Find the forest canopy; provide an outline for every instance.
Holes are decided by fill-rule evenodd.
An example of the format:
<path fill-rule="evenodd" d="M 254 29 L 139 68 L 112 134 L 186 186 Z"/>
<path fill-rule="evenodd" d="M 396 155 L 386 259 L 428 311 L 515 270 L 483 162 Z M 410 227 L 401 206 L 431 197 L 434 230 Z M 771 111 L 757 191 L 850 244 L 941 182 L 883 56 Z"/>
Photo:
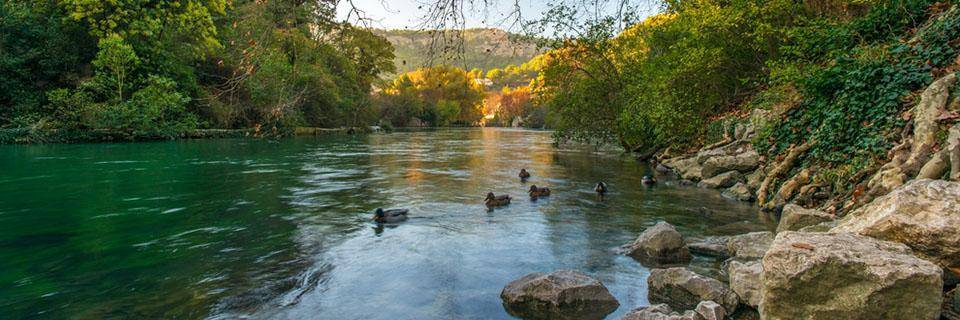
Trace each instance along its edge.
<path fill-rule="evenodd" d="M 290 0 L 270 1 L 239 0 L 91 1 L 11 0 L 0 3 L 0 123 L 0 128 L 28 128 L 32 130 L 103 131 L 119 138 L 139 139 L 179 137 L 196 128 L 229 128 L 307 126 L 351 126 L 376 122 L 377 113 L 369 98 L 370 89 L 382 73 L 394 72 L 392 47 L 389 42 L 367 30 L 334 20 L 335 3 Z"/>

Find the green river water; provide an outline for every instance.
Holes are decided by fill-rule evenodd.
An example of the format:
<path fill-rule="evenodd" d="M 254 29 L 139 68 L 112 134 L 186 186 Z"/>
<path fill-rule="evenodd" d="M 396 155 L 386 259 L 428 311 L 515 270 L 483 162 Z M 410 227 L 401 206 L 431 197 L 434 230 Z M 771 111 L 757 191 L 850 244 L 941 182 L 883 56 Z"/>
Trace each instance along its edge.
<path fill-rule="evenodd" d="M 622 305 L 609 319 L 648 304 L 646 282 L 649 270 L 632 259 L 616 253 L 617 247 L 633 240 L 645 228 L 663 219 L 688 236 L 725 235 L 765 229 L 754 207 L 721 198 L 716 191 L 661 185 L 648 189 L 639 182 L 650 168 L 625 155 L 582 147 L 553 147 L 550 132 L 497 129 L 453 129 L 358 136 L 299 137 L 280 140 L 207 140 L 142 143 L 0 146 L 0 319 L 510 319 L 500 303 L 499 292 L 507 282 L 531 272 L 570 268 L 581 270 L 603 281 Z M 410 208 L 412 219 L 395 227 L 379 227 L 371 223 L 371 211 L 378 207 Z M 488 191 L 514 195 L 514 204 L 489 213 L 481 202 Z M 552 197 L 531 203 L 524 194 L 530 183 L 553 188 Z M 598 202 L 591 189 L 601 179 L 612 188 L 605 202 Z M 698 256 L 691 265 L 702 272 L 715 272 L 716 261 Z M 526 168 L 534 175 L 526 185 L 515 178 L 519 168 Z"/>

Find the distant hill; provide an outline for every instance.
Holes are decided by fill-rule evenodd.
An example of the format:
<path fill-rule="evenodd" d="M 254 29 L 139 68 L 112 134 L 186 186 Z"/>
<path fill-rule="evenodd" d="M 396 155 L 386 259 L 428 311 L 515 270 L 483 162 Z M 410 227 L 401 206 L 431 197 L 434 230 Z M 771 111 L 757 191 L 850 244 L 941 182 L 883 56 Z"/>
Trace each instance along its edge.
<path fill-rule="evenodd" d="M 455 40 L 449 40 L 444 43 L 441 36 L 429 31 L 389 30 L 376 30 L 375 33 L 384 37 L 393 44 L 395 48 L 397 71 L 401 73 L 409 72 L 421 67 L 439 64 L 448 64 L 470 70 L 474 68 L 479 68 L 485 71 L 496 68 L 503 68 L 509 65 L 519 65 L 526 62 L 539 53 L 536 45 L 531 41 L 499 29 L 466 29 L 462 34 L 463 52 L 462 57 L 455 53 L 459 50 L 450 50 L 444 55 L 444 45 L 458 45 L 459 41 Z M 455 37 L 451 31 L 447 36 L 448 40 Z"/>

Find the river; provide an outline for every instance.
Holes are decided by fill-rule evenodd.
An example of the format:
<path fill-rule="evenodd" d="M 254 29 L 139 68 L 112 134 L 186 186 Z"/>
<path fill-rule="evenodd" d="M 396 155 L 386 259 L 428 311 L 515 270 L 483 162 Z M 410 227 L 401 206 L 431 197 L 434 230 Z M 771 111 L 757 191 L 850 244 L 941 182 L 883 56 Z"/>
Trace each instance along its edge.
<path fill-rule="evenodd" d="M 144 143 L 0 146 L 0 314 L 9 319 L 93 319 L 116 318 L 153 319 L 509 319 L 498 296 L 505 284 L 527 273 L 567 268 L 580 270 L 602 281 L 622 304 L 611 319 L 648 303 L 646 282 L 649 270 L 615 250 L 658 221 L 666 220 L 687 236 L 726 235 L 766 229 L 752 206 L 724 199 L 715 191 L 660 185 L 647 189 L 639 180 L 651 170 L 645 165 L 618 152 L 599 152 L 587 146 L 553 146 L 550 132 L 502 129 L 454 129 L 357 136 L 296 137 L 278 141 L 225 139 Z M 376 207 L 411 209 L 411 220 L 396 226 L 378 227 L 369 220 Z M 513 205 L 488 212 L 482 202 L 487 191 L 514 195 Z M 553 196 L 532 203 L 524 194 L 530 183 L 553 188 Z M 698 256 L 691 265 L 700 272 L 716 272 L 716 261 Z M 598 201 L 591 189 L 601 179 L 612 189 L 605 201 Z M 519 168 L 526 168 L 534 175 L 526 185 L 516 177 Z"/>

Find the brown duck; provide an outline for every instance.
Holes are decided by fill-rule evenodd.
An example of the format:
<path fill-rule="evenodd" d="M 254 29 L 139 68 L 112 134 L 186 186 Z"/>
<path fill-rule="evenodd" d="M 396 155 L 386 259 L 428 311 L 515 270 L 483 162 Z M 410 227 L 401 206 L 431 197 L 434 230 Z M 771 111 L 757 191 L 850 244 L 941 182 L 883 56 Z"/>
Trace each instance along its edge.
<path fill-rule="evenodd" d="M 509 205 L 512 199 L 509 195 L 504 195 L 496 196 L 491 192 L 486 195 L 485 202 L 486 206 L 491 207 L 497 207 Z"/>
<path fill-rule="evenodd" d="M 537 185 L 532 185 L 529 190 L 528 192 L 530 196 L 532 199 L 536 199 L 540 197 L 546 197 L 550 196 L 551 192 L 551 190 L 550 189 L 545 187 L 541 188 L 536 186 Z"/>

